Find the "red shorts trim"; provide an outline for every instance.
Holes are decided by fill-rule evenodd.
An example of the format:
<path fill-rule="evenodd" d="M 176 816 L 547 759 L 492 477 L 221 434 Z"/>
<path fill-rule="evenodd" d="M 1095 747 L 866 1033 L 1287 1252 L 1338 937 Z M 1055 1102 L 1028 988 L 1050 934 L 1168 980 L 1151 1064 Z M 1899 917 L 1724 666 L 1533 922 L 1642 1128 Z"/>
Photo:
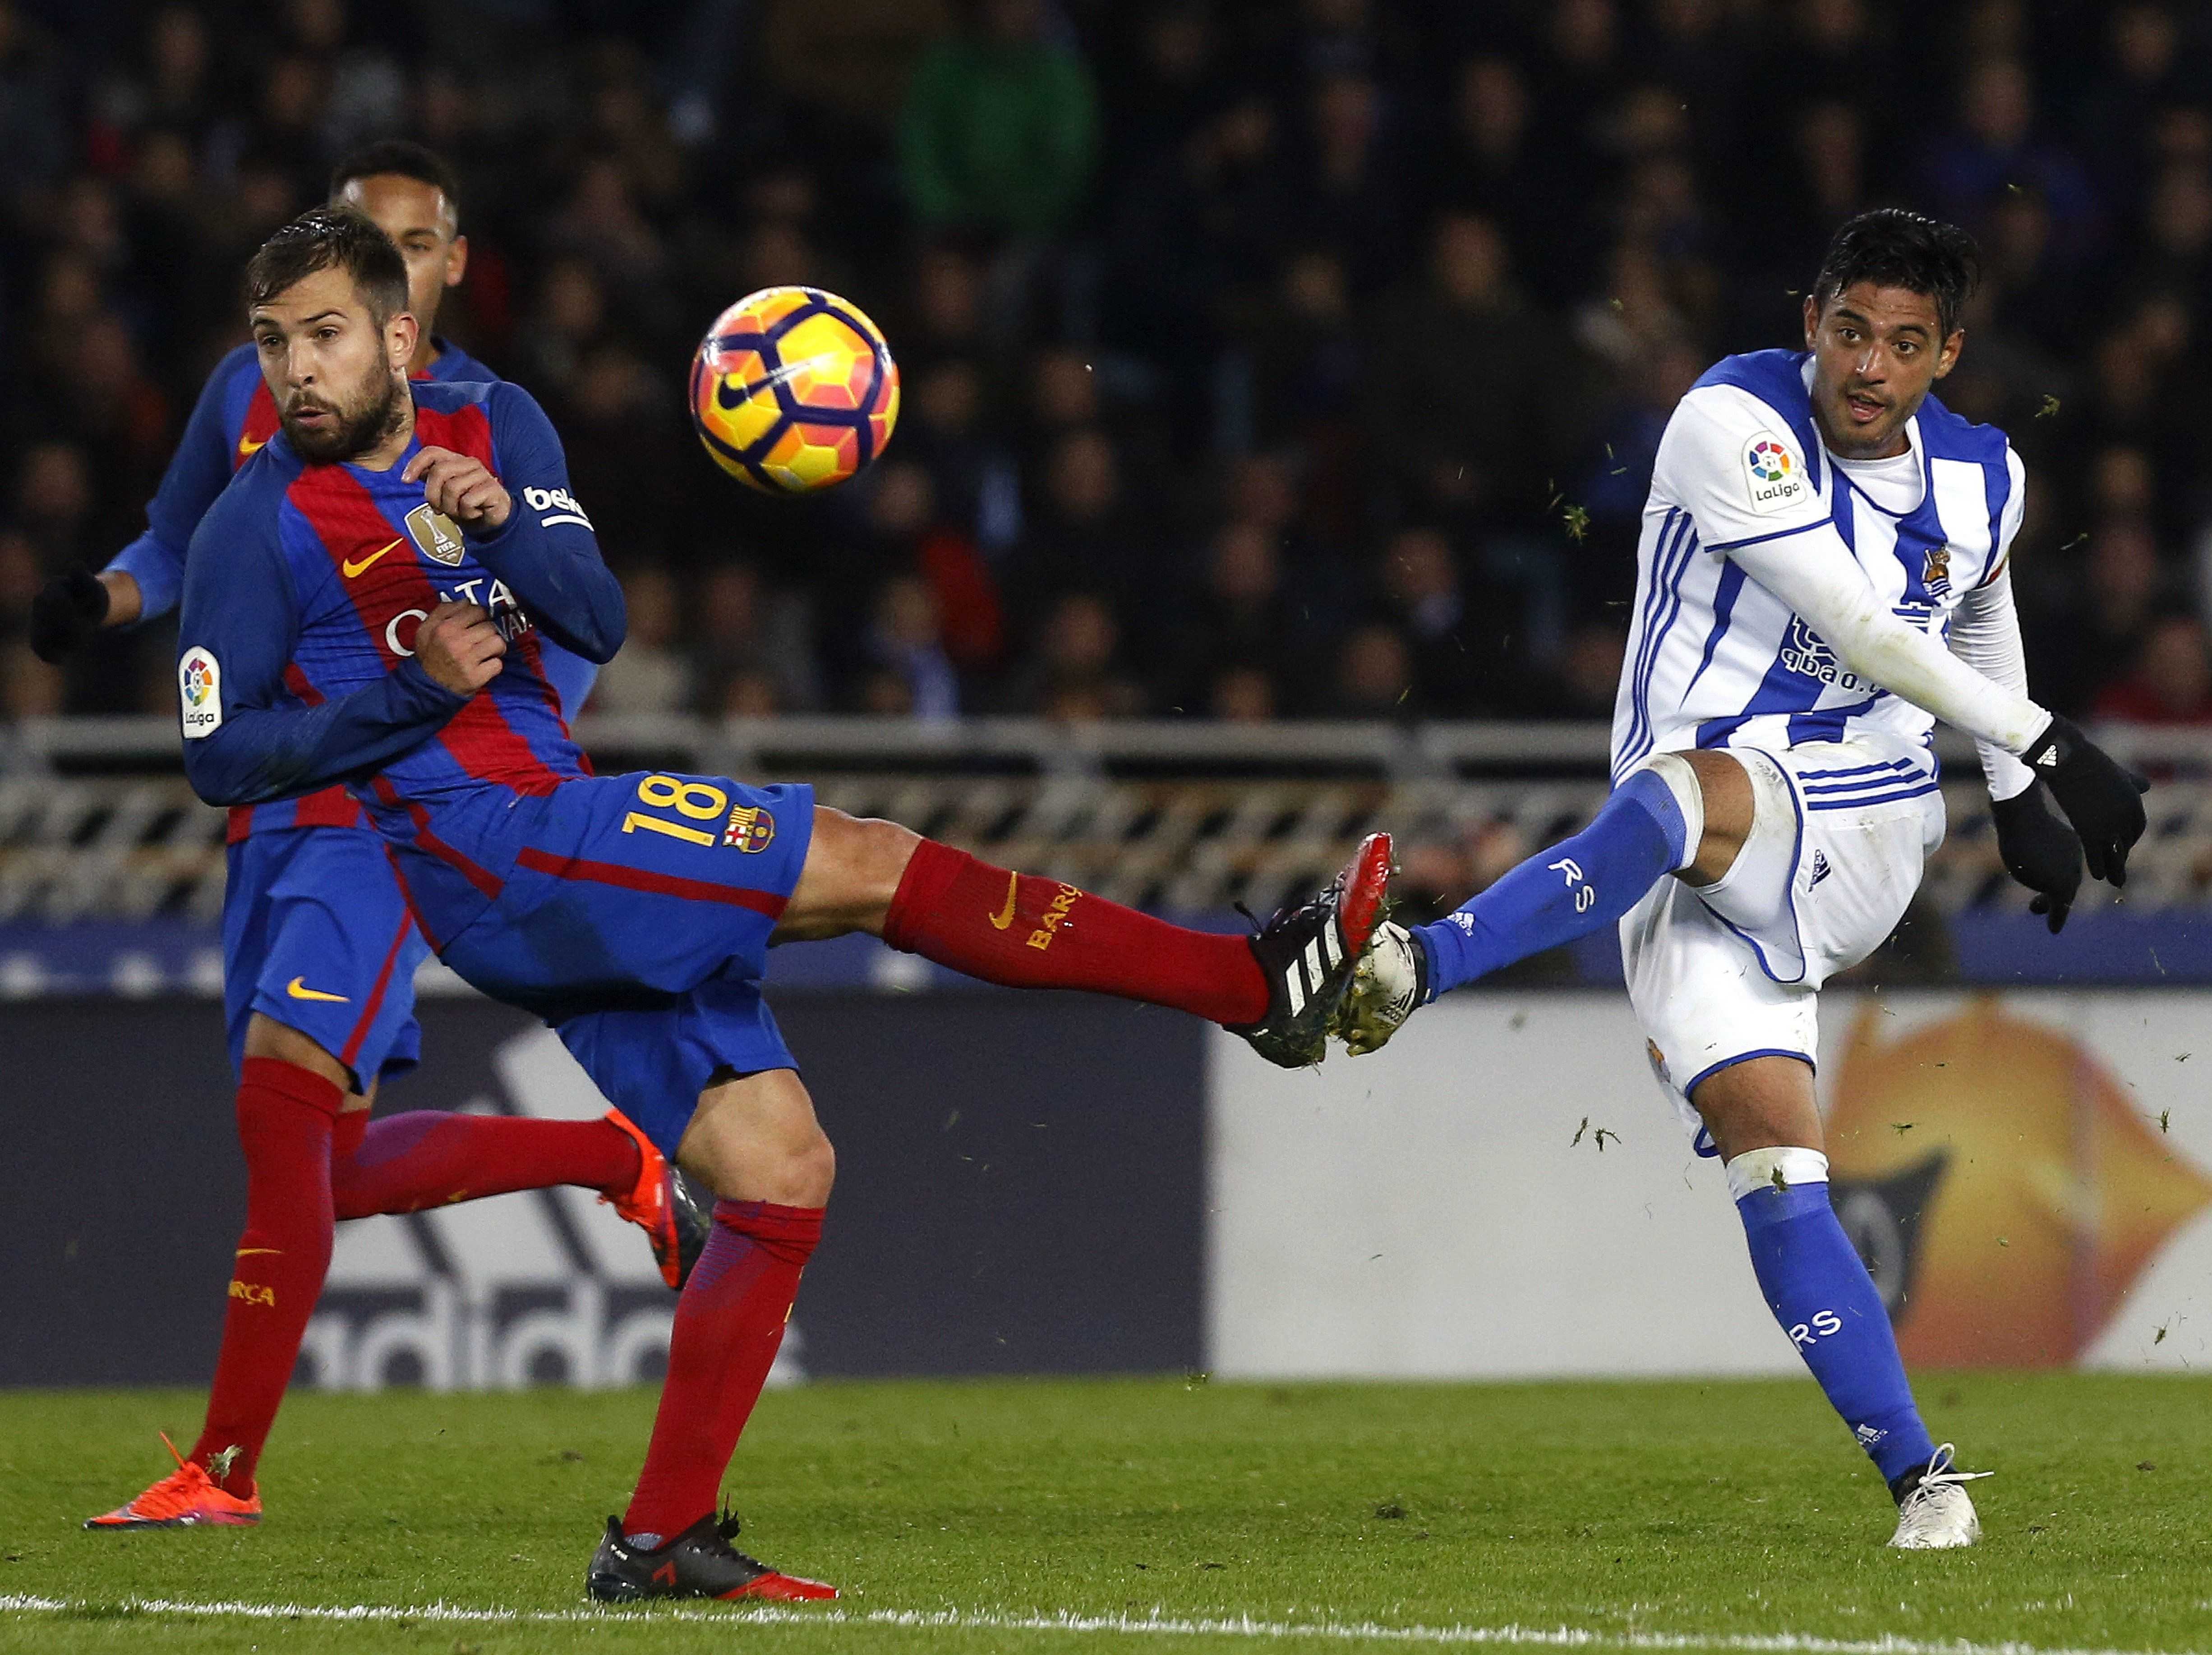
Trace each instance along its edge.
<path fill-rule="evenodd" d="M 462 874 L 472 887 L 489 898 L 496 899 L 503 888 L 502 882 L 459 852 L 439 839 L 422 825 L 422 818 L 418 815 L 414 842 L 417 847 L 445 862 Z"/>
<path fill-rule="evenodd" d="M 380 800 L 388 805 L 404 805 L 416 829 L 414 845 L 459 870 L 474 888 L 489 898 L 496 899 L 503 888 L 502 882 L 429 831 L 429 814 L 420 803 L 403 800 L 387 779 L 379 774 L 373 784 Z M 434 949 L 439 946 L 426 926 L 422 933 Z M 402 879 L 402 890 L 406 891 L 405 881 Z"/>
<path fill-rule="evenodd" d="M 303 797 L 295 802 L 294 826 L 302 827 L 356 828 L 363 824 L 363 812 L 357 800 L 343 787 L 330 787 Z"/>
<path fill-rule="evenodd" d="M 329 787 L 290 801 L 289 819 L 277 821 L 273 815 L 286 810 L 284 803 L 231 807 L 227 815 L 226 845 L 236 845 L 257 831 L 284 831 L 291 828 L 353 828 L 365 826 L 365 814 L 358 801 L 343 786 Z M 273 813 L 270 817 L 257 819 L 260 812 Z"/>
<path fill-rule="evenodd" d="M 361 1049 L 383 1004 L 394 969 L 413 921 L 411 917 L 402 920 L 358 1021 L 338 1056 L 341 1063 L 352 1069 Z"/>
<path fill-rule="evenodd" d="M 438 938 L 422 921 L 422 916 L 397 854 L 387 842 L 385 846 L 385 852 L 403 898 L 415 924 L 433 952 L 441 952 L 441 945 Z"/>
<path fill-rule="evenodd" d="M 775 919 L 781 917 L 789 899 L 774 893 L 733 888 L 715 883 L 573 857 L 562 858 L 526 846 L 517 853 L 516 864 L 556 878 L 586 881 L 689 900 L 714 901 L 753 911 Z"/>

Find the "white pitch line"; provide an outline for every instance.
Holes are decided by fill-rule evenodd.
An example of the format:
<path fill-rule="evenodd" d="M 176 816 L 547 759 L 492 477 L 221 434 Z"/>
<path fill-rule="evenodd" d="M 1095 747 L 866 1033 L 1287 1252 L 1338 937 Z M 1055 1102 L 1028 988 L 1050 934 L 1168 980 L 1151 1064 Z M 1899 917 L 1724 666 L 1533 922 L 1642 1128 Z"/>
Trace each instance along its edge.
<path fill-rule="evenodd" d="M 1790 1633 L 1742 1634 L 1608 1631 L 1569 1627 L 1392 1625 L 1380 1622 L 1272 1622 L 1250 1617 L 1185 1618 L 1152 1616 L 1018 1615 L 990 1610 L 860 1610 L 829 1608 L 802 1610 L 760 1605 L 521 1610 L 434 1603 L 412 1607 L 362 1604 L 337 1606 L 128 1597 L 112 1604 L 20 1594 L 0 1596 L 0 1613 L 99 1612 L 267 1621 L 554 1624 L 711 1619 L 797 1625 L 831 1623 L 904 1628 L 1247 1638 L 1449 1646 L 1493 1645 L 1644 1652 L 1722 1650 L 1748 1655 L 2192 1655 L 2187 1652 L 2081 1648 L 2014 1641 L 1930 1640 L 1897 1637 L 1842 1640 Z"/>

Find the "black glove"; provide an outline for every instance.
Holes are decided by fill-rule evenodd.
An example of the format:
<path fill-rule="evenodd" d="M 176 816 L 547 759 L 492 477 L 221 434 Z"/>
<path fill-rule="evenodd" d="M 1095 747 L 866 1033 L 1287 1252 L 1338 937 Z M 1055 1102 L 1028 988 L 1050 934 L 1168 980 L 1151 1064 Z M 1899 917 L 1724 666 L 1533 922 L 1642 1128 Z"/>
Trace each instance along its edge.
<path fill-rule="evenodd" d="M 100 628 L 109 612 L 108 589 L 90 572 L 79 567 L 49 582 L 34 597 L 30 611 L 29 641 L 34 654 L 48 664 L 59 664 Z"/>
<path fill-rule="evenodd" d="M 2022 756 L 2051 794 L 2078 834 L 2089 874 L 2118 888 L 2124 885 L 2127 853 L 2146 829 L 2147 817 L 2140 796 L 2148 790 L 2149 782 L 2124 768 L 2090 741 L 2069 719 L 2055 714 L 2049 726 Z"/>
<path fill-rule="evenodd" d="M 2062 931 L 2082 876 L 2081 846 L 2075 833 L 2045 806 L 2042 785 L 2033 784 L 2013 798 L 1991 801 L 1990 809 L 2002 860 L 2011 877 L 2037 894 L 2029 905 L 2030 912 L 2046 915 L 2051 934 Z"/>

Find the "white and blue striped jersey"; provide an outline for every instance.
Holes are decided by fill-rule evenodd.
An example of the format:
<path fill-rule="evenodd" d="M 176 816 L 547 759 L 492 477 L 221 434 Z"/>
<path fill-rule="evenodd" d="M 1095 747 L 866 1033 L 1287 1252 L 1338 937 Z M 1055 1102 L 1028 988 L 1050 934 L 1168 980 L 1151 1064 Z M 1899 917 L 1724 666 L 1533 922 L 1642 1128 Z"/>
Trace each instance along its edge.
<path fill-rule="evenodd" d="M 1776 750 L 1800 743 L 1878 734 L 1915 752 L 1906 785 L 1933 785 L 1932 715 L 1849 671 L 1808 624 L 1728 555 L 1832 523 L 1880 597 L 1910 624 L 1943 638 L 1963 596 L 2002 571 L 2021 517 L 2025 473 L 2001 431 L 1966 421 L 1929 396 L 1905 427 L 1922 479 L 1916 502 L 1892 498 L 1886 510 L 1823 449 L 1810 408 L 1811 358 L 1803 352 L 1771 350 L 1725 358 L 1706 373 L 1676 408 L 1661 442 L 1642 524 L 1635 608 L 1611 736 L 1614 781 L 1653 752 L 1743 744 Z"/>

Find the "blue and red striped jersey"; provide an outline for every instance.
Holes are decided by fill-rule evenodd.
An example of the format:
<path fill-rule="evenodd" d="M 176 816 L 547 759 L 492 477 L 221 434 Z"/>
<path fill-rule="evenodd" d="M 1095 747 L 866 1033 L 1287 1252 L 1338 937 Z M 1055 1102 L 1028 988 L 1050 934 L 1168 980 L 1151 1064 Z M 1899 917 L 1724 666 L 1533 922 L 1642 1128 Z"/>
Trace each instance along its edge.
<path fill-rule="evenodd" d="M 131 575 L 142 593 L 142 621 L 157 619 L 175 609 L 180 594 L 187 549 L 194 530 L 235 474 L 280 428 L 276 403 L 261 374 L 256 348 L 249 342 L 228 352 L 210 374 L 148 512 L 149 530 L 122 549 L 106 567 Z M 419 379 L 438 381 L 490 382 L 499 378 L 493 370 L 443 339 L 437 339 L 438 354 Z"/>
<path fill-rule="evenodd" d="M 141 623 L 158 619 L 176 609 L 183 583 L 186 552 L 196 528 L 235 474 L 280 428 L 276 403 L 262 376 L 255 348 L 247 343 L 226 355 L 207 379 L 148 512 L 149 528 L 111 560 L 106 568 L 131 574 L 142 595 Z M 234 843 L 253 832 L 313 826 L 358 827 L 362 821 L 360 806 L 343 788 L 334 788 L 311 797 L 233 811 L 227 836 Z M 569 717 L 580 709 L 597 676 L 594 665 L 553 646 L 547 650 L 547 664 Z M 442 338 L 435 340 L 438 353 L 418 379 L 444 382 L 491 382 L 500 377 L 489 367 Z"/>
<path fill-rule="evenodd" d="M 203 798 L 234 806 L 292 797 L 344 780 L 361 796 L 374 776 L 379 827 L 407 838 L 434 811 L 491 795 L 510 803 L 591 773 L 570 733 L 547 661 L 551 643 L 602 663 L 619 646 L 623 625 L 621 590 L 602 560 L 586 515 L 572 496 L 561 443 L 535 400 L 509 383 L 415 382 L 416 430 L 405 451 L 388 470 L 306 463 L 279 433 L 248 463 L 195 531 L 185 568 L 179 676 L 187 772 Z M 415 629 L 441 599 L 476 603 L 490 611 L 509 643 L 501 671 L 483 691 L 464 700 L 436 684 L 413 656 Z M 490 536 L 465 532 L 428 505 L 421 483 L 403 481 L 404 464 L 424 446 L 447 448 L 480 460 L 503 482 L 514 502 L 507 524 Z"/>

